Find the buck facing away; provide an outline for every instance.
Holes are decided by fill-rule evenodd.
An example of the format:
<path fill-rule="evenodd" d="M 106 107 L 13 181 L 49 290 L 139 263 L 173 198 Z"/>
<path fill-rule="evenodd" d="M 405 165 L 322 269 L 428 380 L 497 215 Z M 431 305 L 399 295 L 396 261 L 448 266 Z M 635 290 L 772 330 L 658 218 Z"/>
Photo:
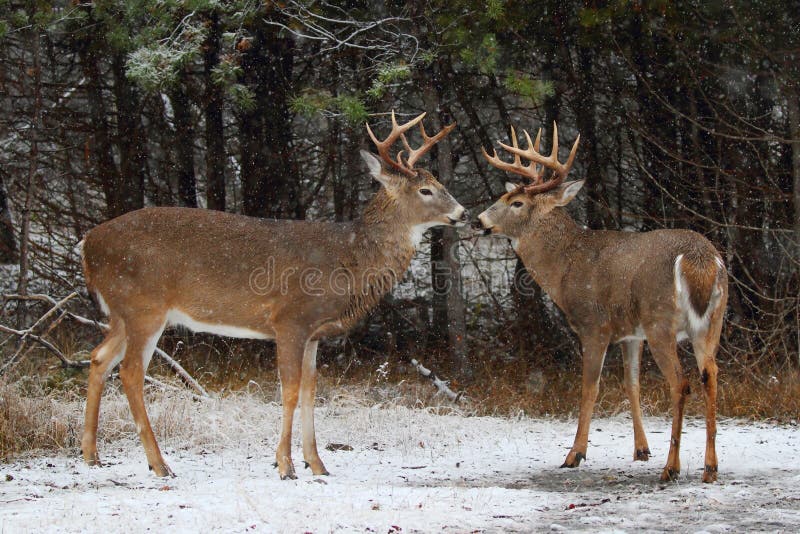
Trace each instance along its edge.
<path fill-rule="evenodd" d="M 705 393 L 707 434 L 703 482 L 716 481 L 718 464 L 715 448 L 716 424 L 717 369 L 715 360 L 727 298 L 727 274 L 718 252 L 704 236 L 688 230 L 660 230 L 638 233 L 581 229 L 563 208 L 580 190 L 584 181 L 563 182 L 575 159 L 579 138 L 575 142 L 565 164 L 558 161 L 558 135 L 555 123 L 550 157 L 538 153 L 541 130 L 533 143 L 526 131 L 527 149 L 520 149 L 512 127 L 512 146 L 499 144 L 514 157 L 513 164 L 482 152 L 492 166 L 525 177 L 530 183 L 521 185 L 507 184 L 507 192 L 478 218 L 485 234 L 506 235 L 533 278 L 563 312 L 582 346 L 582 395 L 576 439 L 562 467 L 577 467 L 586 456 L 589 426 L 608 344 L 622 342 L 626 391 L 631 403 L 635 445 L 634 460 L 648 460 L 650 453 L 643 427 L 639 398 L 639 370 L 643 341 L 647 340 L 654 359 L 670 385 L 673 417 L 669 455 L 660 479 L 674 480 L 680 472 L 679 450 L 685 400 L 690 388 L 677 355 L 677 342 L 688 338 L 692 344 Z M 545 180 L 544 171 L 552 170 L 552 179 Z M 531 162 L 523 165 L 521 157 Z"/>
<path fill-rule="evenodd" d="M 423 231 L 434 225 L 461 226 L 468 218 L 465 210 L 428 170 L 413 167 L 419 158 L 455 127 L 454 123 L 430 138 L 421 125 L 424 113 L 400 127 L 392 114 L 392 132 L 382 142 L 366 127 L 382 158 L 361 151 L 370 173 L 382 186 L 364 209 L 361 221 L 345 223 L 258 219 L 210 210 L 182 208 L 145 208 L 103 223 L 86 234 L 83 244 L 83 265 L 87 286 L 110 319 L 110 332 L 92 354 L 82 444 L 83 458 L 90 464 L 99 464 L 96 442 L 100 399 L 107 375 L 119 363 L 119 374 L 151 469 L 159 476 L 173 475 L 158 448 L 143 401 L 144 375 L 161 332 L 169 325 L 183 325 L 195 331 L 245 338 L 270 339 L 276 342 L 283 408 L 282 431 L 275 458 L 281 479 L 297 478 L 291 456 L 291 436 L 294 411 L 300 400 L 303 456 L 314 475 L 328 474 L 316 447 L 313 412 L 316 382 L 316 355 L 319 338 L 344 333 L 389 291 L 406 270 Z M 419 123 L 424 144 L 412 151 L 404 133 Z M 389 153 L 393 144 L 401 139 L 405 148 L 393 159 Z"/>

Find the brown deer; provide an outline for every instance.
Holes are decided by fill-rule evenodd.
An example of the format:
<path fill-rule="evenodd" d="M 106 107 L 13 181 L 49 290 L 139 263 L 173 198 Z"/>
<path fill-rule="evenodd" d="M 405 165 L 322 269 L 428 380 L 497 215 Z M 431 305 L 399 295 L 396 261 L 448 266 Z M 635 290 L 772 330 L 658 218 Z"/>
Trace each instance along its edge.
<path fill-rule="evenodd" d="M 365 208 L 360 221 L 345 223 L 258 219 L 210 210 L 179 208 L 145 208 L 108 221 L 87 232 L 83 244 L 83 264 L 87 287 L 110 318 L 110 332 L 92 353 L 82 445 L 83 458 L 91 465 L 99 464 L 96 442 L 100 399 L 107 375 L 119 363 L 119 374 L 151 469 L 159 476 L 173 475 L 159 449 L 146 412 L 143 397 L 144 375 L 160 334 L 169 325 L 183 325 L 195 331 L 244 338 L 275 340 L 283 406 L 282 432 L 275 458 L 281 479 L 297 478 L 290 453 L 293 416 L 299 399 L 301 406 L 302 445 L 305 462 L 315 476 L 328 473 L 318 454 L 314 426 L 317 345 L 321 338 L 345 333 L 389 292 L 406 270 L 424 230 L 435 225 L 460 226 L 468 220 L 466 211 L 430 172 L 414 164 L 456 126 L 451 124 L 431 138 L 421 125 L 424 113 L 400 127 L 392 113 L 392 131 L 382 142 L 366 127 L 380 154 L 380 159 L 365 151 L 360 151 L 372 177 L 383 185 Z M 404 133 L 419 123 L 423 144 L 412 151 Z M 393 159 L 388 152 L 399 139 L 405 147 Z"/>
<path fill-rule="evenodd" d="M 631 402 L 635 445 L 634 460 L 647 460 L 650 453 L 642 425 L 638 379 L 643 340 L 647 340 L 654 359 L 670 385 L 673 417 L 669 455 L 660 479 L 673 481 L 680 472 L 679 450 L 685 400 L 690 386 L 682 371 L 676 345 L 683 339 L 691 340 L 706 397 L 706 441 L 704 482 L 716 481 L 718 465 L 715 448 L 716 420 L 717 366 L 715 361 L 727 298 L 727 275 L 721 256 L 705 237 L 688 230 L 659 230 L 639 233 L 589 230 L 578 226 L 563 208 L 579 193 L 584 181 L 563 182 L 575 159 L 579 138 L 575 142 L 565 164 L 558 161 L 558 132 L 554 123 L 551 155 L 539 154 L 541 130 L 533 143 L 526 131 L 527 149 L 519 148 L 516 134 L 512 128 L 512 146 L 500 143 L 504 149 L 515 156 L 512 164 L 482 151 L 492 166 L 524 177 L 531 182 L 523 185 L 507 184 L 507 192 L 478 218 L 485 234 L 506 235 L 533 278 L 563 312 L 582 345 L 582 395 L 576 439 L 562 467 L 577 467 L 586 456 L 589 426 L 607 347 L 611 343 L 622 342 L 627 394 Z M 545 170 L 551 170 L 551 179 L 545 179 Z M 521 157 L 531 162 L 523 165 Z"/>

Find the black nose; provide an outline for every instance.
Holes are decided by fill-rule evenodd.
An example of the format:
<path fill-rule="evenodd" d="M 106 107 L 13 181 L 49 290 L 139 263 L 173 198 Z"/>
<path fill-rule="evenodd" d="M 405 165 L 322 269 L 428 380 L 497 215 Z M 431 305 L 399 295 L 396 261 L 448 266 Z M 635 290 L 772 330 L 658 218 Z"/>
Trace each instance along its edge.
<path fill-rule="evenodd" d="M 469 214 L 467 210 L 464 210 L 460 218 L 460 221 L 463 222 L 467 222 L 469 218 Z"/>
<path fill-rule="evenodd" d="M 482 222 L 478 219 L 477 219 L 472 222 L 471 227 L 472 229 L 477 230 L 483 230 L 484 228 Z"/>

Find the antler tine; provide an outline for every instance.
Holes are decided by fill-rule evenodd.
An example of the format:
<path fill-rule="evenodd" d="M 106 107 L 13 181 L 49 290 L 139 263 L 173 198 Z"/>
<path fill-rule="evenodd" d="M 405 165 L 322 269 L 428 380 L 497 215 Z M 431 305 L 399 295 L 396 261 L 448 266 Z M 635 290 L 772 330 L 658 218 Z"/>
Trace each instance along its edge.
<path fill-rule="evenodd" d="M 391 119 L 392 129 L 387 138 L 380 142 L 375 135 L 367 122 L 366 126 L 368 134 L 378 150 L 379 155 L 385 163 L 406 175 L 411 176 L 417 175 L 415 171 L 404 163 L 402 159 L 402 151 L 397 154 L 397 160 L 395 161 L 388 152 L 391 147 L 406 131 L 422 121 L 426 114 L 424 112 L 410 121 L 400 126 L 397 122 L 394 109 L 391 114 Z"/>
<path fill-rule="evenodd" d="M 518 138 L 515 129 L 513 125 L 510 126 L 512 144 L 514 148 L 518 148 Z M 514 154 L 514 165 L 522 166 L 521 160 L 519 154 Z"/>
<path fill-rule="evenodd" d="M 503 162 L 497 156 L 495 151 L 495 158 L 490 158 L 484 151 L 484 155 L 490 163 L 495 167 L 531 178 L 532 184 L 525 186 L 525 191 L 529 193 L 538 193 L 550 190 L 562 183 L 569 172 L 576 156 L 580 135 L 576 140 L 572 147 L 570 154 L 566 162 L 562 164 L 558 160 L 558 135 L 557 126 L 554 121 L 553 138 L 553 144 L 550 156 L 544 156 L 538 153 L 541 135 L 541 128 L 537 134 L 536 140 L 532 143 L 528 132 L 524 131 L 529 146 L 524 150 L 517 146 L 516 137 L 512 136 L 512 146 L 500 142 L 501 147 L 515 156 L 515 165 Z M 541 171 L 536 170 L 537 164 L 552 170 L 555 175 L 554 179 L 544 182 Z M 531 164 L 527 167 L 522 166 L 519 161 L 520 156 L 530 160 Z"/>
<path fill-rule="evenodd" d="M 410 121 L 402 125 L 398 125 L 394 111 L 391 111 L 392 130 L 385 140 L 379 141 L 367 123 L 367 130 L 370 137 L 377 148 L 380 155 L 384 162 L 408 176 L 415 176 L 418 172 L 414 169 L 414 165 L 420 157 L 426 153 L 440 140 L 456 127 L 455 123 L 445 127 L 438 133 L 432 137 L 427 134 L 421 121 L 426 116 L 424 112 Z M 416 149 L 412 149 L 405 135 L 408 130 L 419 123 L 419 125 L 424 144 Z M 389 154 L 389 148 L 400 138 L 405 150 L 400 150 L 394 159 Z M 405 161 L 402 154 L 408 150 L 408 157 Z"/>
<path fill-rule="evenodd" d="M 510 163 L 503 161 L 497 154 L 496 150 L 493 148 L 493 156 L 489 156 L 482 146 L 481 149 L 484 157 L 491 165 L 499 169 L 522 176 L 530 180 L 534 183 L 537 183 L 539 179 L 539 173 L 534 162 L 527 166 L 522 164 L 520 155 L 525 155 L 526 151 L 519 149 L 517 136 L 514 128 L 511 125 L 511 134 L 512 146 L 508 146 L 501 142 L 500 144 L 514 155 L 514 162 Z M 529 135 L 524 131 L 528 144 L 529 151 L 532 146 Z"/>
<path fill-rule="evenodd" d="M 575 158 L 579 143 L 580 139 L 580 133 L 576 139 L 571 149 L 570 153 L 566 162 L 563 166 L 565 175 L 568 173 L 572 166 Z"/>
<path fill-rule="evenodd" d="M 407 160 L 407 164 L 410 169 L 413 169 L 415 164 L 421 156 L 428 152 L 435 144 L 454 129 L 457 123 L 453 123 L 445 127 L 438 133 L 432 137 L 427 135 L 423 123 L 419 123 L 421 135 L 424 143 L 416 149 L 412 150 L 409 145 L 404 135 L 401 136 L 405 146 L 409 151 L 409 155 Z"/>

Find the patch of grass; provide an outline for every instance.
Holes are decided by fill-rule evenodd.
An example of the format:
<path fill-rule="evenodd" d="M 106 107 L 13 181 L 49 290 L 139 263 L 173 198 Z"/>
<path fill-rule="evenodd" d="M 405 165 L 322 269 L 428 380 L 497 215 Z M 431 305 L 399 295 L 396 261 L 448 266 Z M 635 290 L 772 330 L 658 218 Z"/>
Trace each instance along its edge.
<path fill-rule="evenodd" d="M 355 357 L 321 353 L 319 360 L 318 406 L 355 404 L 373 406 L 421 408 L 436 413 L 459 413 L 469 415 L 526 416 L 576 419 L 581 397 L 581 365 L 577 358 L 563 363 L 542 355 L 535 360 L 507 359 L 489 354 L 473 356 L 473 377 L 462 381 L 457 370 L 447 368 L 434 353 L 425 353 L 423 363 L 436 371 L 456 391 L 464 391 L 471 403 L 454 406 L 408 363 L 406 357 L 388 356 L 359 349 Z M 82 430 L 87 370 L 63 370 L 49 354 L 36 349 L 4 381 L 0 381 L 0 462 L 31 451 L 69 449 L 77 455 Z M 180 336 L 166 337 L 161 344 L 210 390 L 226 396 L 243 394 L 259 402 L 280 403 L 280 392 L 273 345 L 253 342 L 210 341 L 200 337 L 195 344 L 176 349 Z M 762 370 L 758 377 L 722 362 L 719 377 L 718 416 L 785 423 L 797 420 L 800 409 L 800 370 L 790 367 Z M 146 393 L 151 420 L 159 441 L 204 440 L 190 396 L 181 397 L 149 386 Z M 100 440 L 137 439 L 128 406 L 117 379 L 109 380 L 101 409 Z M 629 412 L 630 406 L 624 389 L 621 358 L 613 351 L 607 359 L 593 416 L 598 417 Z M 640 380 L 642 409 L 647 416 L 671 417 L 670 389 L 650 357 L 644 355 Z M 691 386 L 685 414 L 690 417 L 705 417 L 705 401 L 699 375 L 691 355 L 683 354 L 683 365 Z M 156 356 L 148 371 L 162 380 L 179 385 L 169 369 Z"/>

